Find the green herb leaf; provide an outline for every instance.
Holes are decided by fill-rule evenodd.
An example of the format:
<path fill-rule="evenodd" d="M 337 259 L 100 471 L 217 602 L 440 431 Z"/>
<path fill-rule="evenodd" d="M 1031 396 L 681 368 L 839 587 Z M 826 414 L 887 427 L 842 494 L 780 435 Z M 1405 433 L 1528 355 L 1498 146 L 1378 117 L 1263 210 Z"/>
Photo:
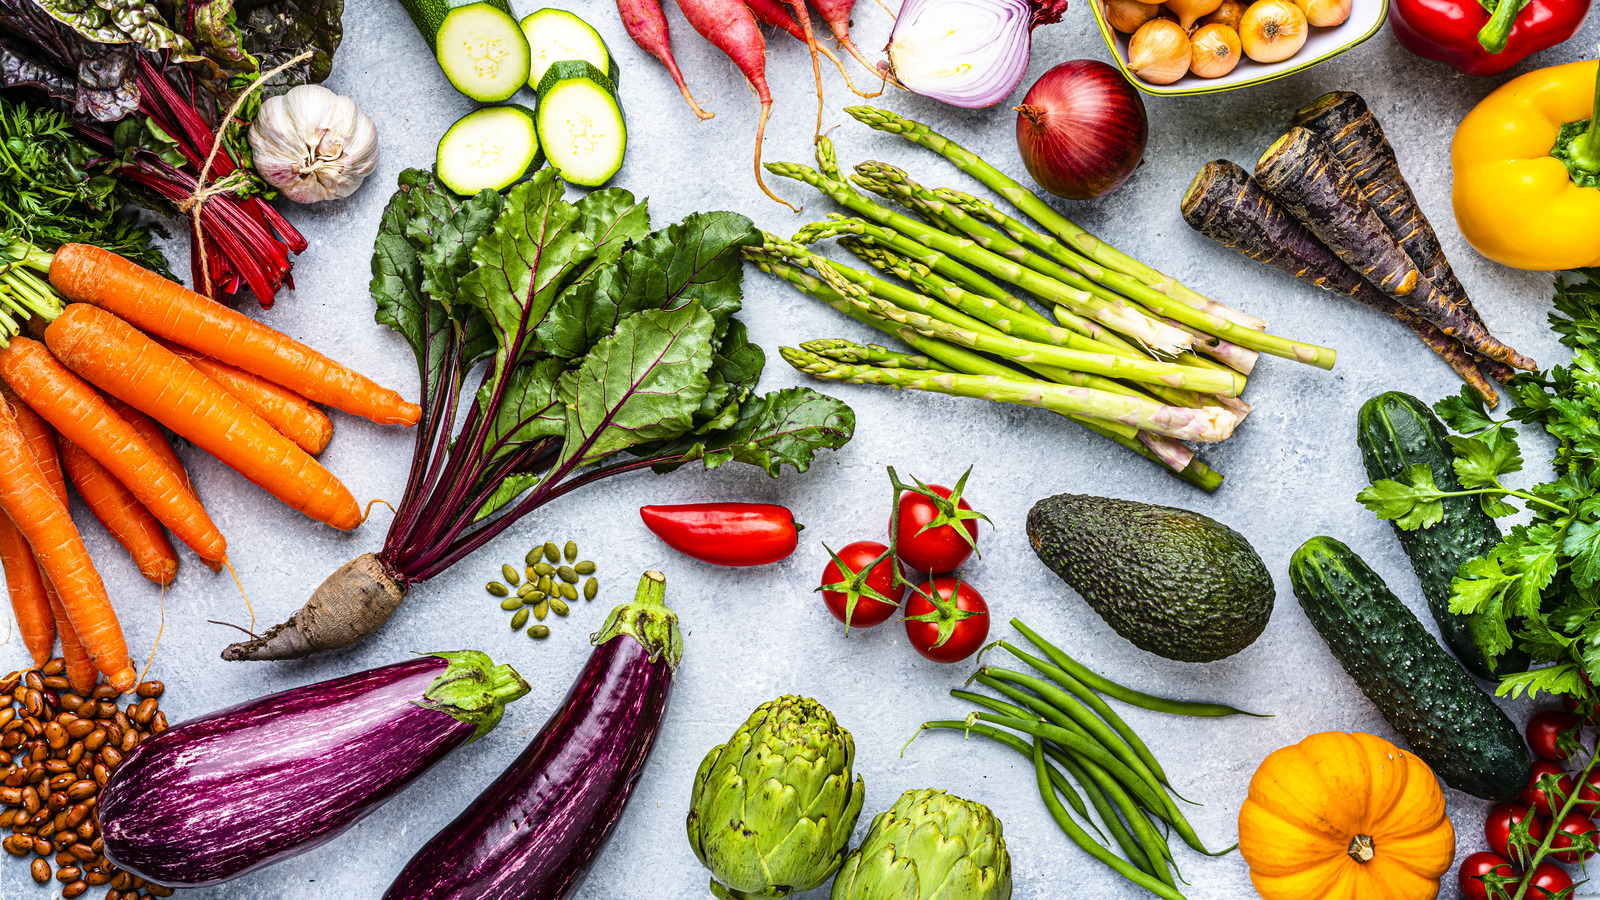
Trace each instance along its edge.
<path fill-rule="evenodd" d="M 1381 480 L 1364 489 L 1357 495 L 1357 499 L 1376 514 L 1379 519 L 1392 520 L 1404 531 L 1430 527 L 1443 519 L 1442 492 L 1435 486 L 1431 468 L 1426 464 L 1415 464 L 1407 469 L 1404 482 L 1387 479 Z"/>
<path fill-rule="evenodd" d="M 1459 432 L 1470 434 L 1490 428 L 1495 424 L 1485 409 L 1481 396 L 1469 386 L 1463 385 L 1461 392 L 1457 395 L 1444 398 L 1435 404 L 1433 409 L 1450 429 Z"/>
<path fill-rule="evenodd" d="M 1500 475 L 1519 471 L 1523 465 L 1519 449 L 1515 441 L 1501 437 L 1501 431 L 1488 431 L 1484 437 L 1464 437 L 1451 435 L 1447 439 L 1455 451 L 1454 470 L 1463 488 L 1468 489 L 1495 486 Z"/>

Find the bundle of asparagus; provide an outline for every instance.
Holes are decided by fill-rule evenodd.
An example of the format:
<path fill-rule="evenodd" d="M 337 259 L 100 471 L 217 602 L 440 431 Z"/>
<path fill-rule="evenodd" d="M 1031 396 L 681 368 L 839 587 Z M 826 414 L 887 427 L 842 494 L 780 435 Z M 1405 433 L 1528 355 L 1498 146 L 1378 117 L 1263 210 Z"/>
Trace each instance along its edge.
<path fill-rule="evenodd" d="M 926 126 L 881 109 L 854 106 L 845 111 L 873 128 L 902 136 L 945 157 L 1036 221 L 1037 229 L 977 197 L 956 190 L 924 188 L 899 168 L 878 162 L 861 163 L 847 180 L 826 137 L 817 141 L 817 169 L 793 163 L 768 163 L 772 173 L 808 183 L 854 214 L 811 223 L 790 241 L 763 233 L 763 243 L 744 252 L 758 267 L 844 313 L 908 344 L 914 355 L 837 339 L 811 341 L 779 351 L 793 367 L 819 378 L 932 392 L 1048 408 L 1166 467 L 1183 479 L 1211 492 L 1223 481 L 1184 442 L 1215 442 L 1227 439 L 1252 408 L 1239 397 L 1261 352 L 1331 369 L 1335 351 L 1266 334 L 1265 322 L 1206 297 L 1128 256 L 1074 224 L 1008 176 Z M 908 287 L 814 253 L 809 246 L 832 237 L 872 268 L 902 280 Z M 1046 304 L 1054 321 L 1002 285 L 1010 285 Z M 902 205 L 915 215 L 904 214 L 863 194 L 858 187 Z"/>
<path fill-rule="evenodd" d="M 1203 234 L 1250 257 L 1381 310 L 1402 322 L 1494 407 L 1500 399 L 1489 379 L 1505 382 L 1519 369 L 1536 370 L 1535 363 L 1491 336 L 1446 259 L 1435 232 L 1421 210 L 1379 122 L 1358 94 L 1334 91 L 1300 110 L 1290 131 L 1268 149 L 1258 162 L 1254 179 L 1234 163 L 1219 159 L 1201 168 L 1180 204 L 1187 223 Z"/>

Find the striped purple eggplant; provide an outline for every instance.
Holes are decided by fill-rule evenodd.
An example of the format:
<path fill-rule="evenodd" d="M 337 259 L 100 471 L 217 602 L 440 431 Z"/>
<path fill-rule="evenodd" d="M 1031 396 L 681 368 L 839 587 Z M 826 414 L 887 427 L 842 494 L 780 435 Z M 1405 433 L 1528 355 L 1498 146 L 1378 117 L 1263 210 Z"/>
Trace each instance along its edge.
<path fill-rule="evenodd" d="M 644 574 L 634 601 L 615 608 L 593 640 L 595 650 L 556 712 L 513 764 L 461 814 L 414 855 L 384 895 L 385 900 L 564 900 L 574 894 L 622 814 L 655 741 L 667 708 L 675 669 L 681 657 L 682 640 L 675 614 L 664 605 L 665 577 L 654 571 Z"/>
<path fill-rule="evenodd" d="M 440 653 L 270 695 L 180 724 L 138 745 L 115 771 L 97 803 L 106 856 L 116 865 L 152 882 L 177 888 L 214 884 L 311 849 L 333 838 L 377 808 L 453 750 L 484 735 L 499 723 L 505 705 L 528 693 L 529 686 L 511 666 L 497 666 L 481 651 Z"/>

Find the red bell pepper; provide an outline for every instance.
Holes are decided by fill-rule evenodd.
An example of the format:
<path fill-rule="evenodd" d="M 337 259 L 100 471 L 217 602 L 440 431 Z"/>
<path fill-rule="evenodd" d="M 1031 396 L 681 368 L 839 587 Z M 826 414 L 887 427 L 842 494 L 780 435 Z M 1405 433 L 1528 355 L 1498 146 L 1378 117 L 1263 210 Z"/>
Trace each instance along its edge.
<path fill-rule="evenodd" d="M 1562 43 L 1575 35 L 1588 13 L 1593 0 L 1477 0 L 1392 0 L 1388 20 L 1399 43 L 1417 56 L 1445 63 L 1464 74 L 1479 76 L 1499 74 L 1534 53 Z"/>
<path fill-rule="evenodd" d="M 787 558 L 797 546 L 799 529 L 788 509 L 779 505 L 748 503 L 706 503 L 668 506 L 644 506 L 639 511 L 646 526 L 672 548 L 700 561 L 723 566 L 749 566 L 769 564 Z"/>

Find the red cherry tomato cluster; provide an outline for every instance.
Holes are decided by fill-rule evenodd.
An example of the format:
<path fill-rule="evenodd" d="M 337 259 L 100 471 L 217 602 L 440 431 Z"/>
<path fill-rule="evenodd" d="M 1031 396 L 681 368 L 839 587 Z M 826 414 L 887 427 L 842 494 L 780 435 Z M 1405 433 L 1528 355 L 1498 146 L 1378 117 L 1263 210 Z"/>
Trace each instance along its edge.
<path fill-rule="evenodd" d="M 1600 829 L 1590 817 L 1600 811 L 1600 767 L 1594 768 L 1581 785 L 1564 762 L 1572 757 L 1572 739 L 1583 726 L 1574 703 L 1568 702 L 1566 710 L 1545 710 L 1532 715 L 1524 733 L 1535 759 L 1531 778 L 1514 803 L 1501 804 L 1492 810 L 1484 823 L 1484 837 L 1490 851 L 1474 853 L 1463 861 L 1458 871 L 1459 886 L 1466 900 L 1489 900 L 1491 893 L 1483 878 L 1520 879 L 1535 849 L 1553 829 L 1549 853 L 1532 871 L 1524 900 L 1550 900 L 1573 885 L 1572 877 L 1556 863 L 1575 866 L 1595 855 L 1594 842 L 1600 839 Z M 1555 824 L 1552 819 L 1575 789 L 1579 793 L 1576 807 Z M 1507 884 L 1507 895 L 1515 893 L 1517 880 Z M 1593 708 L 1585 719 L 1594 724 Z"/>
<path fill-rule="evenodd" d="M 849 628 L 873 627 L 889 619 L 897 607 L 906 610 L 903 622 L 909 642 L 918 653 L 936 662 L 953 663 L 974 654 L 983 644 L 989 632 L 989 611 L 982 595 L 956 571 L 975 553 L 980 517 L 962 496 L 967 473 L 951 488 L 915 480 L 914 486 L 901 483 L 891 466 L 889 473 L 896 497 L 889 521 L 890 546 L 874 541 L 856 541 L 831 554 L 819 587 L 830 613 Z M 918 580 L 907 575 L 927 574 Z"/>

